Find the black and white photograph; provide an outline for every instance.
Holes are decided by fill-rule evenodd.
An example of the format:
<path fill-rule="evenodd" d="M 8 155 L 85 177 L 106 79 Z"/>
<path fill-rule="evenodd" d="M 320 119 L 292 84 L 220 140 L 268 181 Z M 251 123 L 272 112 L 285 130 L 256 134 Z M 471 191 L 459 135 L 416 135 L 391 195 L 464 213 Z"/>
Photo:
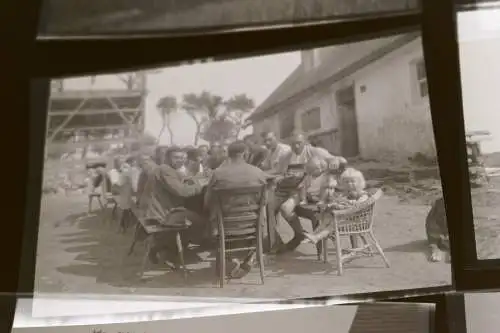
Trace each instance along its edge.
<path fill-rule="evenodd" d="M 478 259 L 500 259 L 500 132 L 498 106 L 500 102 L 500 97 L 497 92 L 497 88 L 500 84 L 500 65 L 497 60 L 500 56 L 500 8 L 492 8 L 470 11 L 458 12 L 457 23 L 459 43 L 460 69 L 467 152 L 475 232 L 476 246 Z"/>
<path fill-rule="evenodd" d="M 310 330 L 317 332 L 356 333 L 376 333 L 380 332 L 391 333 L 428 333 L 433 332 L 433 314 L 435 310 L 434 304 L 403 303 L 374 303 L 360 305 L 314 306 L 299 308 L 293 308 L 288 305 L 274 305 L 276 309 L 271 309 L 272 305 L 253 305 L 255 312 L 246 312 L 252 305 L 236 305 L 226 313 L 213 314 L 208 311 L 205 315 L 175 319 L 161 319 L 161 313 L 157 313 L 156 318 L 147 314 L 131 314 L 124 316 L 108 316 L 107 321 L 103 321 L 96 318 L 89 318 L 81 317 L 63 322 L 55 318 L 38 319 L 27 316 L 14 322 L 13 333 L 57 333 L 61 332 L 70 333 L 95 333 L 144 332 L 148 333 L 196 331 L 202 327 L 205 332 L 237 331 L 244 332 L 253 332 L 257 330 L 264 332 L 269 332 L 278 327 L 287 332 L 295 333 Z M 18 306 L 18 311 L 23 310 Z M 242 312 L 237 312 L 240 307 Z"/>
<path fill-rule="evenodd" d="M 196 29 L 234 28 L 274 24 L 289 24 L 301 21 L 351 17 L 363 15 L 385 15 L 419 9 L 419 0 L 308 0 L 192 0 L 188 1 L 178 0 L 161 1 L 151 0 L 109 0 L 105 1 L 89 0 L 44 0 L 40 28 L 40 33 L 44 35 L 75 35 L 103 33 L 142 32 L 155 30 L 172 31 L 180 31 Z"/>
<path fill-rule="evenodd" d="M 52 80 L 47 115 L 42 195 L 40 206 L 35 284 L 35 293 L 140 295 L 277 299 L 355 294 L 452 285 L 448 233 L 435 147 L 421 37 L 419 31 L 353 43 L 267 55 L 121 73 Z"/>

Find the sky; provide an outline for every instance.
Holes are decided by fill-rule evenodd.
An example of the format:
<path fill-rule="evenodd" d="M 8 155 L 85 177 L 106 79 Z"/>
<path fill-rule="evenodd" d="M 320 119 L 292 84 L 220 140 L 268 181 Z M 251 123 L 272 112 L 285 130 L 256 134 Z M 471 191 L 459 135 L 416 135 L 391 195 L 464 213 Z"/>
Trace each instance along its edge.
<path fill-rule="evenodd" d="M 221 96 L 226 99 L 236 94 L 244 93 L 254 100 L 256 106 L 260 105 L 287 77 L 296 67 L 300 62 L 300 52 L 291 52 L 266 56 L 246 58 L 236 60 L 181 66 L 162 69 L 157 73 L 148 75 L 147 88 L 149 92 L 146 101 L 146 116 L 145 123 L 146 131 L 155 136 L 160 132 L 162 124 L 156 105 L 157 101 L 166 94 L 176 96 L 178 101 L 182 101 L 183 93 L 199 93 L 205 90 Z M 189 116 L 181 111 L 172 116 L 171 120 L 174 133 L 174 144 L 189 145 L 194 143 L 195 124 Z M 159 141 L 164 144 L 170 143 L 167 130 Z M 250 127 L 246 132 L 251 131 Z"/>
<path fill-rule="evenodd" d="M 300 63 L 300 51 L 256 57 L 242 58 L 236 60 L 205 63 L 162 68 L 154 70 L 147 74 L 147 88 L 148 92 L 145 102 L 145 131 L 156 137 L 161 132 L 162 120 L 156 105 L 161 97 L 169 95 L 177 98 L 178 103 L 182 102 L 183 95 L 189 93 L 199 94 L 204 90 L 228 99 L 237 94 L 245 94 L 254 100 L 256 106 L 260 105 L 292 72 Z M 120 73 L 97 76 L 93 82 L 89 76 L 68 78 L 64 80 L 64 89 L 71 90 L 83 90 L 124 89 L 124 84 L 119 79 Z M 193 120 L 180 109 L 178 112 L 172 115 L 171 122 L 174 134 L 174 143 L 180 145 L 193 145 L 196 126 Z M 166 129 L 160 139 L 160 144 L 170 144 L 169 133 Z M 240 134 L 243 135 L 252 131 L 251 126 Z"/>
<path fill-rule="evenodd" d="M 459 42 L 462 95 L 465 123 L 466 130 L 487 130 L 491 132 L 492 136 L 491 140 L 482 143 L 482 149 L 484 153 L 500 152 L 500 37 L 500 9 L 460 12 L 457 19 Z"/>

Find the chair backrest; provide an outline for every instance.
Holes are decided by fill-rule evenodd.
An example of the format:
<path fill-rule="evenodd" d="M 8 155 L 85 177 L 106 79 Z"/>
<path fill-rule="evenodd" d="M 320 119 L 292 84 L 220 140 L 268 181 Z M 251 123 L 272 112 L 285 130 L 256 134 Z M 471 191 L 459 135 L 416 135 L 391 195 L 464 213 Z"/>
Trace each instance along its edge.
<path fill-rule="evenodd" d="M 217 218 L 219 229 L 219 233 L 223 232 L 226 237 L 244 237 L 256 234 L 259 225 L 264 217 L 265 208 L 267 201 L 267 185 L 227 188 L 215 188 L 213 192 L 216 200 Z"/>
<path fill-rule="evenodd" d="M 364 228 L 370 228 L 373 222 L 374 211 L 375 205 L 379 198 L 383 196 L 383 191 L 380 189 L 375 189 L 369 192 L 369 197 L 367 200 L 360 203 L 352 207 L 347 209 L 334 211 L 334 215 L 337 222 L 342 223 L 356 223 L 365 224 Z"/>

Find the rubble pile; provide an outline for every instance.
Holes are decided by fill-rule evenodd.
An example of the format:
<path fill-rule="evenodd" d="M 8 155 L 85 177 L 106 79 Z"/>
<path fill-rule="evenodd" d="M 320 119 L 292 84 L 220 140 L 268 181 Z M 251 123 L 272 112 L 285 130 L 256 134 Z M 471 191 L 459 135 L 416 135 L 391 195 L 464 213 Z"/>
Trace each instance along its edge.
<path fill-rule="evenodd" d="M 57 161 L 47 161 L 44 168 L 42 191 L 43 194 L 56 194 L 72 192 L 81 192 L 85 190 L 87 186 L 87 173 L 83 165 L 76 165 L 62 164 L 56 165 Z"/>
<path fill-rule="evenodd" d="M 366 163 L 359 162 L 355 167 L 362 171 L 367 181 L 367 186 L 382 188 L 385 194 L 391 196 L 397 196 L 401 202 L 417 202 L 421 204 L 429 205 L 436 199 L 442 195 L 442 191 L 439 173 L 439 169 L 437 165 L 431 165 L 425 166 L 408 163 L 404 164 L 386 163 L 371 161 Z"/>

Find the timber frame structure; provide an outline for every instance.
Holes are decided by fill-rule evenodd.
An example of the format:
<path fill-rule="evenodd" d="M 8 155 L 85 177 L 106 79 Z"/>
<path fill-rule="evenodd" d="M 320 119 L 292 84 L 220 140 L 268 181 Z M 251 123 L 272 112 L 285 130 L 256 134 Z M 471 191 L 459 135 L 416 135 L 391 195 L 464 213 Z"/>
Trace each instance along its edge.
<path fill-rule="evenodd" d="M 52 80 L 51 87 L 51 95 L 49 101 L 47 121 L 46 144 L 47 149 L 58 146 L 70 150 L 81 148 L 85 149 L 98 145 L 131 144 L 139 140 L 144 130 L 145 97 L 147 93 L 146 86 L 146 71 L 126 74 L 116 74 L 124 84 L 124 89 L 90 90 L 64 90 L 64 80 Z"/>

